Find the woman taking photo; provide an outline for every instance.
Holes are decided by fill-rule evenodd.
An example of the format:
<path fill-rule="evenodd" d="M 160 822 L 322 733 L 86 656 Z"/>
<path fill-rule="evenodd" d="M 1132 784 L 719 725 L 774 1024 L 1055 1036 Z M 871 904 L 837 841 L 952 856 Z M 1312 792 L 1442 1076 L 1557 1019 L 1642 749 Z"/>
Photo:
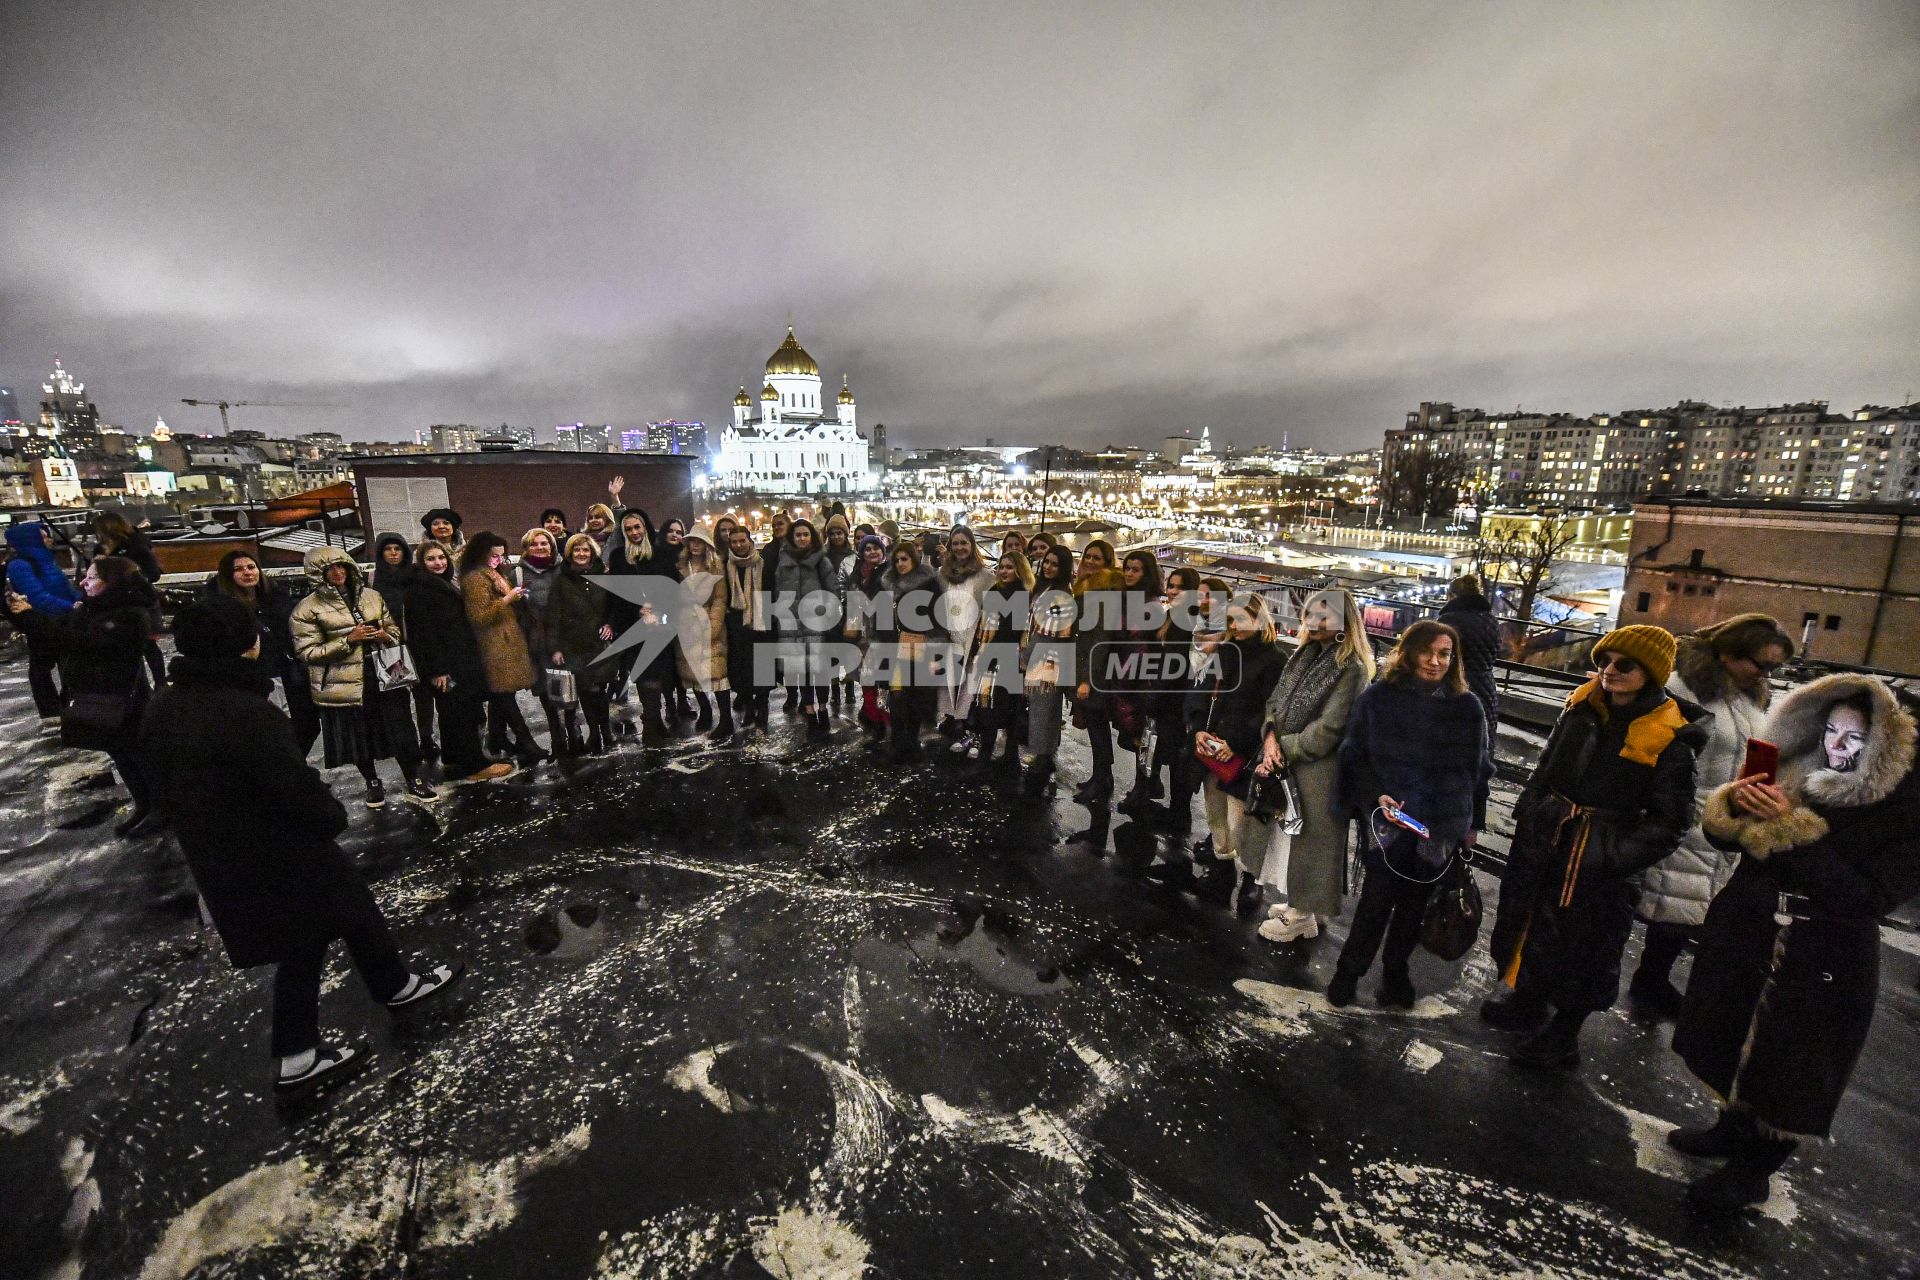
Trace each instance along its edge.
<path fill-rule="evenodd" d="M 1034 798 L 1045 794 L 1051 785 L 1062 732 L 1063 696 L 1070 690 L 1074 667 L 1074 625 L 1076 606 L 1072 593 L 1075 570 L 1073 554 L 1067 547 L 1047 545 L 1035 575 L 1023 680 L 1027 704 L 1029 761 L 1022 792 Z"/>
<path fill-rule="evenodd" d="M 253 554 L 237 548 L 222 555 L 216 570 L 199 592 L 201 600 L 217 594 L 241 603 L 254 619 L 261 640 L 260 669 L 270 678 L 279 679 L 296 742 L 303 754 L 309 753 L 320 732 L 318 713 L 313 704 L 306 666 L 295 657 L 290 621 L 296 602 L 289 592 L 265 576 Z"/>
<path fill-rule="evenodd" d="M 780 544 L 772 571 L 772 613 L 780 657 L 780 682 L 800 694 L 799 710 L 807 722 L 809 739 L 826 739 L 831 731 L 827 698 L 827 676 L 822 641 L 839 620 L 831 615 L 836 598 L 832 575 L 814 525 L 804 518 L 791 521 L 785 538 Z"/>
<path fill-rule="evenodd" d="M 289 621 L 296 655 L 308 667 L 310 692 L 320 715 L 324 764 L 329 769 L 352 764 L 366 781 L 365 806 L 376 810 L 386 803 L 385 789 L 375 770 L 375 761 L 393 758 L 403 773 L 407 799 L 431 802 L 438 794 L 418 777 L 420 757 L 408 688 L 382 690 L 375 669 L 374 650 L 404 642 L 381 595 L 363 584 L 359 568 L 344 550 L 327 544 L 307 551 L 303 561 L 313 589 L 295 608 Z"/>
<path fill-rule="evenodd" d="M 134 804 L 130 814 L 114 828 L 118 836 L 142 836 L 160 828 L 136 749 L 140 720 L 151 694 L 145 658 L 155 594 L 132 561 L 121 557 L 100 557 L 91 562 L 80 583 L 82 601 L 71 611 L 52 615 L 39 612 L 26 597 L 8 592 L 7 605 L 14 625 L 59 662 L 66 681 L 66 704 L 60 713 L 63 746 L 107 753 Z"/>
<path fill-rule="evenodd" d="M 533 687 L 534 674 L 525 636 L 516 617 L 515 606 L 526 596 L 525 588 L 510 585 L 501 572 L 507 544 L 499 535 L 484 531 L 473 536 L 459 558 L 459 580 L 468 619 L 480 649 L 485 677 L 489 752 L 505 754 L 510 736 L 512 754 L 527 764 L 545 759 L 517 703 L 517 692 Z"/>
<path fill-rule="evenodd" d="M 1675 639 L 1660 627 L 1637 625 L 1610 631 L 1592 650 L 1596 675 L 1571 695 L 1515 808 L 1515 824 L 1491 945 L 1492 956 L 1511 991 L 1482 1005 L 1482 1017 L 1503 1029 L 1525 1031 L 1551 1021 L 1515 1051 L 1513 1061 L 1534 1068 L 1570 1068 L 1578 1063 L 1578 1034 L 1588 1016 L 1611 1007 L 1618 995 L 1622 955 L 1631 932 L 1640 873 L 1673 852 L 1693 820 L 1695 753 L 1706 738 L 1698 706 L 1676 701 L 1663 687 L 1672 674 Z"/>
<path fill-rule="evenodd" d="M 586 751 L 597 756 L 609 750 L 613 741 L 608 683 L 612 675 L 612 664 L 596 661 L 616 634 L 607 622 L 609 595 L 594 581 L 606 571 L 598 546 L 588 534 L 575 534 L 564 543 L 564 561 L 549 594 L 545 621 L 546 663 L 574 674 L 577 697 L 588 729 Z M 575 736 L 569 711 L 565 728 L 569 738 Z"/>
<path fill-rule="evenodd" d="M 676 613 L 678 672 L 682 687 L 691 690 L 699 710 L 694 724 L 695 732 L 710 732 L 709 740 L 716 744 L 729 740 L 735 732 L 727 665 L 727 594 L 724 566 L 709 537 L 696 532 L 686 537 L 679 559 L 681 603 Z M 718 706 L 718 724 L 715 720 L 715 702 Z"/>
<path fill-rule="evenodd" d="M 1469 690 L 1458 655 L 1458 637 L 1449 625 L 1423 619 L 1406 628 L 1383 665 L 1380 679 L 1356 697 L 1338 753 L 1337 815 L 1361 819 L 1364 872 L 1359 903 L 1325 998 L 1335 1008 L 1351 1004 L 1384 939 L 1385 951 L 1377 1000 L 1383 1008 L 1412 1009 L 1417 999 L 1409 968 L 1427 903 L 1454 858 L 1474 842 L 1473 815 L 1485 801 L 1491 770 L 1485 743 L 1486 724 L 1481 703 Z M 1426 826 L 1424 837 L 1390 819 L 1396 811 Z"/>
<path fill-rule="evenodd" d="M 1916 723 L 1881 679 L 1838 673 L 1809 683 L 1781 698 L 1764 735 L 1781 751 L 1776 783 L 1753 777 L 1720 787 L 1710 797 L 1701 822 L 1709 838 L 1741 854 L 1731 879 L 1709 908 L 1673 1045 L 1691 1071 L 1723 1101 L 1720 1117 L 1711 1128 L 1675 1131 L 1668 1141 L 1688 1154 L 1726 1159 L 1726 1165 L 1689 1187 L 1688 1202 L 1705 1213 L 1730 1213 L 1768 1199 L 1770 1177 L 1805 1139 L 1825 1138 L 1867 1038 L 1875 1011 L 1882 946 L 1878 921 L 1920 891 L 1920 785 L 1914 774 Z"/>
<path fill-rule="evenodd" d="M 1112 543 L 1096 538 L 1082 553 L 1072 591 L 1077 605 L 1074 632 L 1075 666 L 1073 708 L 1075 724 L 1087 733 L 1092 753 L 1092 775 L 1076 791 L 1076 798 L 1092 806 L 1104 806 L 1113 794 L 1114 735 L 1109 694 L 1095 670 L 1096 647 L 1120 636 L 1123 580 Z"/>
<path fill-rule="evenodd" d="M 1247 813 L 1247 800 L 1262 746 L 1262 729 L 1267 703 L 1286 663 L 1266 597 L 1245 592 L 1232 598 L 1225 610 L 1226 633 L 1222 641 L 1208 642 L 1209 676 L 1187 705 L 1196 756 L 1206 771 L 1203 783 L 1204 808 L 1212 840 L 1213 858 L 1196 893 L 1202 900 L 1224 906 L 1234 895 L 1236 861 L 1239 867 L 1239 911 L 1249 915 L 1260 898 L 1257 880 L 1269 839 L 1269 823 Z"/>
<path fill-rule="evenodd" d="M 486 692 L 484 665 L 466 612 L 463 594 L 455 581 L 451 556 L 445 545 L 429 540 L 422 543 L 416 555 L 416 570 L 404 585 L 408 647 L 415 659 L 419 688 L 425 688 L 436 705 L 441 732 L 443 777 L 450 782 L 487 782 L 511 774 L 512 766 L 487 758 L 480 743 Z"/>
<path fill-rule="evenodd" d="M 1276 684 L 1266 708 L 1261 774 L 1286 773 L 1292 780 L 1300 803 L 1298 835 L 1276 830 L 1271 839 L 1260 881 L 1286 898 L 1284 905 L 1275 905 L 1258 932 L 1269 941 L 1282 943 L 1317 937 L 1322 923 L 1341 914 L 1351 816 L 1338 805 L 1339 773 L 1337 754 L 1355 701 L 1373 679 L 1375 664 L 1357 603 L 1347 591 L 1328 587 L 1309 596 L 1302 607 L 1299 646 Z"/>
<path fill-rule="evenodd" d="M 1696 798 L 1702 803 L 1720 786 L 1738 780 L 1748 738 L 1763 737 L 1772 672 L 1792 656 L 1794 645 L 1771 616 L 1744 613 L 1677 641 L 1674 673 L 1665 686 L 1675 698 L 1697 705 L 1713 717 L 1703 723 L 1707 738 L 1698 752 L 1695 775 Z M 1644 873 L 1637 913 L 1647 924 L 1641 958 L 1628 992 L 1635 1006 L 1658 1017 L 1677 1017 L 1683 996 L 1671 979 L 1672 970 L 1685 945 L 1705 919 L 1709 905 L 1731 876 L 1737 854 L 1717 848 L 1696 822 L 1685 834 L 1678 849 Z"/>

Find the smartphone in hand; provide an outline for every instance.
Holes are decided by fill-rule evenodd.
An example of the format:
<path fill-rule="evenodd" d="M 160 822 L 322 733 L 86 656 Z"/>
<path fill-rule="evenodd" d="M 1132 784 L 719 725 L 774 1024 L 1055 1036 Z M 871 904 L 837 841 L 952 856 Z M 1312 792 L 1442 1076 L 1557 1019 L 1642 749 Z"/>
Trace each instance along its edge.
<path fill-rule="evenodd" d="M 1758 738 L 1749 738 L 1739 777 L 1743 779 L 1757 777 L 1770 785 L 1777 781 L 1779 761 L 1779 747 L 1774 743 Z"/>
<path fill-rule="evenodd" d="M 1423 824 L 1396 808 L 1384 809 L 1384 816 L 1391 822 L 1398 825 L 1424 839 L 1430 837 L 1430 830 Z"/>

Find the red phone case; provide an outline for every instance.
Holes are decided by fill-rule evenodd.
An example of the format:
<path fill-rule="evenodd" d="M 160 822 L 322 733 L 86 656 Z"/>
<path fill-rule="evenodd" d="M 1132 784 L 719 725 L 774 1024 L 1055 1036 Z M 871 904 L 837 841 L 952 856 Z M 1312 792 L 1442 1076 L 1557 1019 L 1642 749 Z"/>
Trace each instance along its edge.
<path fill-rule="evenodd" d="M 1745 758 L 1739 775 L 1742 779 L 1761 775 L 1763 780 L 1770 784 L 1776 782 L 1779 760 L 1779 747 L 1773 743 L 1759 738 L 1748 738 Z"/>

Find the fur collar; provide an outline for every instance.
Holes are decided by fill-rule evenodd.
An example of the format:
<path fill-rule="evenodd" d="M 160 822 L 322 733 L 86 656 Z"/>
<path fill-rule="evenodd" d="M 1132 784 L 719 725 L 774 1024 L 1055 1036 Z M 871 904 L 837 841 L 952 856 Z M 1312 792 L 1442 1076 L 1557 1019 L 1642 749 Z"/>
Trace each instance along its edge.
<path fill-rule="evenodd" d="M 1781 748 L 1781 783 L 1790 795 L 1830 807 L 1858 807 L 1875 803 L 1887 797 L 1914 766 L 1916 731 L 1914 719 L 1901 707 L 1886 682 L 1864 674 L 1838 673 L 1812 682 L 1786 695 L 1768 719 L 1767 738 Z M 1869 735 L 1856 770 L 1840 774 L 1825 768 L 1822 739 L 1828 711 L 1836 702 L 1864 696 L 1871 706 Z"/>
<path fill-rule="evenodd" d="M 1736 686 L 1711 645 L 1695 636 L 1688 635 L 1678 638 L 1675 663 L 1675 672 L 1695 698 L 1704 703 L 1743 698 L 1764 709 L 1770 706 L 1773 694 L 1770 685 L 1764 681 L 1752 692 L 1743 691 Z"/>
<path fill-rule="evenodd" d="M 1780 785 L 1796 805 L 1780 818 L 1763 821 L 1733 811 L 1729 802 L 1733 783 L 1716 789 L 1709 797 L 1700 820 L 1704 831 L 1722 840 L 1736 841 L 1756 859 L 1813 842 L 1828 833 L 1829 823 L 1811 805 L 1830 809 L 1863 807 L 1885 800 L 1913 769 L 1917 726 L 1884 682 L 1873 677 L 1840 672 L 1809 683 L 1785 696 L 1769 718 L 1766 734 L 1781 750 Z M 1863 696 L 1872 707 L 1868 740 L 1856 770 L 1841 774 L 1824 767 L 1822 736 L 1828 712 L 1836 702 Z"/>

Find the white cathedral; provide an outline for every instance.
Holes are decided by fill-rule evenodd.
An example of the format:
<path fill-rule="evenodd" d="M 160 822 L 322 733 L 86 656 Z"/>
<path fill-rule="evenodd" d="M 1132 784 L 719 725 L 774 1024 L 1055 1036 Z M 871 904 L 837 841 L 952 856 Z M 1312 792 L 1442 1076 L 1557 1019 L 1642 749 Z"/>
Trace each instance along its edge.
<path fill-rule="evenodd" d="M 722 433 L 720 449 L 712 467 L 714 483 L 722 487 L 775 493 L 851 494 L 872 488 L 868 440 L 857 431 L 855 399 L 844 380 L 831 415 L 826 409 L 819 365 L 798 343 L 791 324 L 785 339 L 767 361 L 757 416 L 754 400 L 743 385 L 734 400 L 733 421 Z"/>

